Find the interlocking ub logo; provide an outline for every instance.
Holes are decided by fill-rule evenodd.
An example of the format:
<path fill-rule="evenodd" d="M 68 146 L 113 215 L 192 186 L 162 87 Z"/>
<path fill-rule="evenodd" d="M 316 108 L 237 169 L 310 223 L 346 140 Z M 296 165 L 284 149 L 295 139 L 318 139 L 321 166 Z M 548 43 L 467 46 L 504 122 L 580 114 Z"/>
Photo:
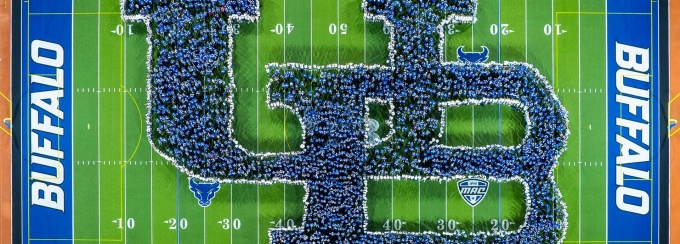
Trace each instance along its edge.
<path fill-rule="evenodd" d="M 566 113 L 543 76 L 529 64 L 512 62 L 498 63 L 444 62 L 442 58 L 443 26 L 447 23 L 475 22 L 476 1 L 471 0 L 442 0 L 420 1 L 398 0 L 364 0 L 363 9 L 366 19 L 383 22 L 391 27 L 389 59 L 385 66 L 347 65 L 310 66 L 298 64 L 269 64 L 267 68 L 270 79 L 267 95 L 270 108 L 286 108 L 296 114 L 303 125 L 304 148 L 300 152 L 259 154 L 247 151 L 233 138 L 233 96 L 235 89 L 232 63 L 233 37 L 230 31 L 232 24 L 239 21 L 258 21 L 260 4 L 255 0 L 200 0 L 170 1 L 128 0 L 122 3 L 123 17 L 128 20 L 144 20 L 149 32 L 148 135 L 155 148 L 188 175 L 206 180 L 255 183 L 290 182 L 304 184 L 306 192 L 304 221 L 301 227 L 270 229 L 270 242 L 275 243 L 412 243 L 505 242 L 510 243 L 561 242 L 566 228 L 566 210 L 552 175 L 557 158 L 564 150 L 568 133 Z M 438 180 L 460 178 L 464 176 L 495 180 L 518 180 L 525 185 L 526 208 L 525 222 L 515 231 L 432 233 L 385 232 L 379 233 L 367 231 L 366 193 L 367 179 L 409 178 Z M 447 106 L 500 103 L 513 106 L 523 111 L 527 124 L 525 137 L 520 145 L 510 147 L 494 145 L 479 148 L 446 146 L 441 144 L 443 111 Z M 376 145 L 367 145 L 367 105 L 370 101 L 389 104 L 393 113 L 391 136 Z"/>

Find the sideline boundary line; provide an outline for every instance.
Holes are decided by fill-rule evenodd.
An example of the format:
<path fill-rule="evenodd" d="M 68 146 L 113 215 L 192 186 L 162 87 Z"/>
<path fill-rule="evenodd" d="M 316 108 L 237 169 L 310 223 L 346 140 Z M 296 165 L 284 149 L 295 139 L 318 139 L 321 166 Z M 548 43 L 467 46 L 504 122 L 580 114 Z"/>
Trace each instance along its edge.
<path fill-rule="evenodd" d="M 152 224 L 151 233 L 151 241 L 153 242 L 154 237 L 153 234 L 153 207 L 151 209 L 152 218 L 151 216 L 151 226 Z M 135 154 L 137 150 L 136 148 L 134 153 L 133 151 L 132 157 L 131 155 L 130 157 L 131 158 L 126 161 L 122 161 L 124 162 L 120 169 L 122 169 L 128 164 L 130 160 Z M 151 170 L 152 171 L 151 182 L 151 191 L 153 191 L 153 166 Z M 119 240 L 99 239 L 97 239 L 101 242 L 112 241 L 121 241 Z M 80 239 L 74 238 L 69 240 L 80 241 L 87 241 L 91 239 Z M 259 217 L 260 219 L 259 213 L 258 214 L 258 241 L 260 237 L 259 234 L 260 229 L 259 226 Z M 129 93 L 125 87 L 123 86 L 121 86 L 121 88 L 126 90 L 125 92 L 128 92 L 128 93 L 132 98 L 134 101 L 134 98 L 131 93 L 130 95 Z M 583 242 L 588 242 L 593 243 L 604 242 L 606 241 L 580 241 Z M 33 240 L 62 240 L 60 239 L 30 239 Z M 570 12 L 558 12 L 559 15 L 559 13 L 566 14 L 573 14 Z M 152 148 L 151 151 L 151 157 L 153 161 L 153 154 L 154 152 Z M 575 14 L 579 14 L 579 20 L 580 18 L 580 14 L 586 14 L 585 12 L 581 13 L 576 12 Z M 680 94 L 677 95 L 679 96 L 674 97 L 671 101 L 671 102 L 677 98 L 680 97 Z M 646 14 L 644 13 L 625 13 L 628 14 Z M 563 241 L 566 243 L 577 242 L 575 241 Z M 580 131 L 581 131 L 580 128 L 580 115 L 579 117 L 579 131 Z M 123 151 L 124 153 L 127 148 L 128 147 L 123 147 Z M 258 200 L 259 202 L 259 184 L 258 186 Z M 366 54 L 364 49 L 364 59 L 366 58 Z M 128 116 L 126 113 L 125 115 L 126 121 Z M 86 14 L 84 13 L 72 13 L 75 14 Z M 579 73 L 580 73 L 580 61 L 579 63 Z M 579 141 L 581 136 L 580 132 L 579 133 Z M 607 13 L 605 12 L 601 14 L 607 15 Z M 283 202 L 285 208 L 286 201 Z M 260 207 L 258 202 L 258 212 L 259 212 L 259 207 Z M 556 38 L 555 36 L 553 39 L 553 43 Z M 98 141 L 98 146 L 99 148 L 100 141 Z M 259 50 L 257 58 L 259 59 Z M 258 82 L 257 84 L 259 85 L 259 79 L 256 81 Z M 258 120 L 259 118 L 259 109 L 258 111 Z M 673 133 L 669 135 L 669 137 L 673 135 L 674 133 Z M 153 206 L 153 199 L 151 202 L 152 206 Z M 101 221 L 100 219 L 99 224 L 101 226 Z M 99 110 L 98 112 L 98 120 L 99 118 Z M 151 196 L 152 200 L 153 198 L 153 193 Z M 101 205 L 99 208 L 100 212 L 101 210 Z M 394 216 L 392 216 L 392 220 L 394 220 Z M 616 13 L 608 13 L 611 14 L 618 14 Z M 580 51 L 580 44 L 579 45 L 579 53 Z M 579 99 L 579 107 L 580 105 L 580 98 Z M 257 46 L 258 50 L 259 48 L 259 44 Z M 338 53 L 338 55 L 338 60 L 340 57 Z M 259 60 L 258 62 L 258 69 L 259 67 Z M 285 149 L 285 142 L 284 144 L 284 151 Z M 579 204 L 581 199 L 579 197 Z M 101 231 L 101 227 L 99 229 L 100 233 Z M 591 13 L 594 14 L 600 14 L 598 13 Z M 579 29 L 579 35 L 580 33 L 580 27 Z M 123 141 L 123 143 L 126 143 L 126 141 Z M 581 161 L 579 156 L 579 162 Z M 448 209 L 448 205 L 446 209 L 447 211 Z M 556 52 L 553 52 L 553 56 L 555 53 Z M 555 60 L 556 59 L 553 59 L 553 63 Z M 126 197 L 125 195 L 126 200 L 127 200 L 127 195 Z M 500 49 L 500 44 L 499 46 L 499 51 Z M 579 54 L 579 59 L 581 58 Z M 98 100 L 99 98 L 99 93 L 98 95 Z M 138 113 L 139 111 L 139 106 L 138 108 Z M 98 127 L 98 132 L 99 130 L 99 125 Z M 140 135 L 140 140 L 141 138 L 141 133 Z M 579 142 L 579 147 L 581 146 Z M 579 155 L 580 155 L 580 149 L 579 151 Z M 579 166 L 579 171 L 580 169 L 580 164 Z M 100 184 L 101 184 L 101 182 L 97 182 Z M 392 201 L 394 204 L 394 199 Z M 419 208 L 419 213 L 420 211 L 420 206 Z M 580 206 L 579 208 L 579 213 L 580 211 Z M 285 219 L 285 214 L 284 216 L 284 221 Z M 621 14 L 625 14 L 623 13 L 618 13 Z M 580 38 L 579 37 L 579 41 L 580 43 Z M 444 198 L 447 199 L 448 199 L 448 197 Z M 259 25 L 258 23 L 258 27 L 259 29 Z M 364 32 L 366 31 L 364 28 Z M 474 37 L 473 35 L 473 39 L 474 41 Z M 284 54 L 285 56 L 285 52 L 284 50 Z M 100 61 L 98 58 L 98 62 Z M 553 71 L 553 75 L 554 77 L 554 73 Z M 579 74 L 579 78 L 580 78 L 580 74 Z M 579 85 L 580 87 L 580 83 L 579 81 Z M 258 121 L 258 125 L 259 127 L 259 123 Z M 139 129 L 143 128 L 143 126 Z M 285 127 L 284 125 L 284 129 L 285 131 Z M 258 128 L 258 132 L 259 134 L 259 130 Z M 258 142 L 259 144 L 259 140 L 257 140 Z M 580 189 L 580 185 L 579 183 L 579 187 Z M 285 195 L 284 193 L 284 197 L 285 199 Z M 125 205 L 127 202 L 125 201 Z M 205 218 L 204 216 L 204 220 L 205 222 Z M 579 224 L 579 228 L 580 230 L 580 226 Z M 1 129 L 5 130 L 4 128 Z M 139 147 L 139 143 L 138 146 L 136 147 Z M 420 198 L 419 196 L 419 200 L 420 201 Z M 499 0 L 499 4 L 500 2 L 500 0 Z M 526 2 L 526 0 L 525 0 L 525 4 Z M 100 26 L 97 27 L 100 28 Z M 179 182 L 176 183 L 179 184 Z M 179 198 L 179 196 L 176 197 Z M 394 215 L 394 213 L 391 214 Z M 448 216 L 445 217 L 448 218 Z M 500 15 L 500 10 L 499 13 Z M 100 13 L 103 14 L 105 13 Z M 258 33 L 259 35 L 259 30 Z M 284 37 L 285 39 L 285 34 Z M 285 44 L 284 47 L 285 49 Z M 259 71 L 258 74 L 259 76 Z M 670 101 L 669 104 L 670 106 Z M 474 129 L 473 132 L 474 134 Z M 420 190 L 420 185 L 419 187 Z M 579 220 L 580 222 L 580 217 Z M 526 11 L 526 9 L 524 10 Z M 526 14 L 526 12 L 524 13 Z M 118 14 L 117 12 L 116 14 Z M 259 42 L 259 38 L 258 41 Z M 578 80 L 580 81 L 580 79 Z M 1 93 L 0 95 L 2 95 Z M 579 96 L 580 97 L 580 93 Z M 141 119 L 140 121 L 142 121 Z M 6 130 L 5 132 L 7 132 Z M 420 180 L 419 183 L 420 184 Z M 419 204 L 421 203 L 419 202 Z M 127 210 L 126 208 L 125 210 Z M 203 210 L 205 211 L 205 209 Z M 203 213 L 205 214 L 205 212 Z M 632 242 L 631 240 L 630 242 Z M 285 17 L 285 14 L 284 15 Z M 525 17 L 526 19 L 526 16 Z M 339 25 L 339 22 L 338 23 Z M 98 37 L 99 39 L 99 36 Z M 364 37 L 365 39 L 365 36 Z M 500 40 L 500 37 L 499 38 Z M 364 41 L 365 43 L 365 40 Z M 474 46 L 473 47 L 474 49 Z M 99 77 L 99 74 L 98 75 Z M 553 80 L 554 82 L 554 79 Z M 580 91 L 580 88 L 579 89 Z M 259 97 L 259 94 L 258 95 Z M 3 96 L 4 98 L 4 95 Z M 124 98 L 124 95 L 123 96 Z M 136 101 L 135 102 L 136 104 Z M 580 113 L 580 110 L 579 111 Z M 473 118 L 474 120 L 474 117 Z M 284 121 L 285 123 L 285 120 Z M 259 136 L 258 137 L 259 139 Z M 259 148 L 259 145 L 258 146 Z M 258 150 L 259 152 L 259 149 Z M 124 157 L 123 158 L 124 160 Z M 579 182 L 580 184 L 580 181 Z M 233 219 L 233 216 L 232 217 Z"/>

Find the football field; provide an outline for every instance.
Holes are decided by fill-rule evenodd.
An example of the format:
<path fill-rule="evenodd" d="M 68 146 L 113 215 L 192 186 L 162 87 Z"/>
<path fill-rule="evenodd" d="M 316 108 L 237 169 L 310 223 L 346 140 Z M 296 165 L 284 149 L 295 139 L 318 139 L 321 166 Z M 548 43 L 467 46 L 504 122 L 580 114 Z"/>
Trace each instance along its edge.
<path fill-rule="evenodd" d="M 269 243 L 268 229 L 302 226 L 305 190 L 301 184 L 222 184 L 208 207 L 201 207 L 189 186 L 189 178 L 153 148 L 147 136 L 147 50 L 147 28 L 143 22 L 125 22 L 121 16 L 120 2 L 115 0 L 74 0 L 72 13 L 51 12 L 44 8 L 32 8 L 28 2 L 29 18 L 42 15 L 72 15 L 73 66 L 72 109 L 73 150 L 72 183 L 72 240 L 28 235 L 29 242 L 40 243 L 64 240 L 80 243 Z M 445 26 L 444 60 L 458 62 L 457 49 L 462 46 L 465 52 L 481 52 L 485 46 L 489 51 L 487 62 L 519 61 L 531 64 L 545 76 L 568 113 L 570 136 L 553 172 L 568 215 L 564 243 L 605 243 L 607 239 L 608 176 L 607 167 L 607 13 L 606 0 L 479 0 L 475 24 L 450 24 Z M 388 57 L 389 27 L 365 19 L 360 0 L 260 0 L 260 18 L 255 22 L 234 22 L 233 56 L 235 91 L 234 128 L 236 140 L 248 150 L 259 153 L 299 151 L 303 139 L 300 121 L 294 114 L 283 109 L 270 110 L 266 103 L 269 78 L 264 66 L 271 63 L 297 63 L 315 65 L 342 64 L 386 64 Z M 524 221 L 527 206 L 524 185 L 517 181 L 489 182 L 488 192 L 479 205 L 471 207 L 459 193 L 457 181 L 404 180 L 369 180 L 367 193 L 368 231 L 378 232 L 393 231 L 450 233 L 457 231 L 515 231 Z M 441 142 L 451 146 L 519 145 L 526 132 L 523 114 L 508 106 L 496 105 L 468 105 L 447 109 Z M 369 117 L 379 120 L 381 137 L 389 131 L 387 106 L 371 106 Z M 616 15 L 653 15 L 649 13 L 621 12 Z M 650 207 L 657 198 L 652 190 Z"/>

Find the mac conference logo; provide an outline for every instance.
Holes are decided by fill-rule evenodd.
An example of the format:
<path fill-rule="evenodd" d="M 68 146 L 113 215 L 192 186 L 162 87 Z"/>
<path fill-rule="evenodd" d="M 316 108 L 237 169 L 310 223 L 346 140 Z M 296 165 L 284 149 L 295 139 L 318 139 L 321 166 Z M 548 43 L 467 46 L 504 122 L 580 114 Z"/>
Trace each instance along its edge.
<path fill-rule="evenodd" d="M 465 179 L 467 180 L 462 180 L 458 182 L 458 189 L 460 194 L 467 203 L 472 207 L 474 207 L 482 201 L 486 194 L 488 189 L 488 182 L 484 180 L 478 179 Z"/>

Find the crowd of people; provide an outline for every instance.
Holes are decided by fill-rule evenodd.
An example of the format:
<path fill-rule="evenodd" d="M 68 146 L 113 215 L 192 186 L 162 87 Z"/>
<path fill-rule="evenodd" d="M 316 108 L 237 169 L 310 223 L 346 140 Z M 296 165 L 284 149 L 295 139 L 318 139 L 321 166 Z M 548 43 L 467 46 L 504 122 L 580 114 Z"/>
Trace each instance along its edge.
<path fill-rule="evenodd" d="M 298 64 L 274 64 L 266 66 L 271 80 L 266 95 L 269 106 L 290 109 L 302 121 L 304 141 L 300 152 L 256 154 L 242 148 L 234 138 L 233 121 L 233 94 L 236 90 L 231 63 L 232 45 L 229 16 L 238 15 L 240 19 L 255 21 L 259 10 L 257 0 L 177 0 L 171 1 L 127 0 L 123 3 L 125 15 L 146 15 L 151 26 L 149 76 L 149 135 L 155 147 L 189 175 L 204 179 L 225 182 L 303 182 L 306 188 L 304 225 L 299 229 L 271 229 L 272 243 L 431 243 L 460 242 L 549 243 L 562 241 L 566 227 L 566 210 L 553 178 L 552 170 L 566 145 L 568 130 L 567 114 L 545 79 L 530 65 L 522 63 L 448 63 L 441 61 L 442 21 L 474 21 L 475 0 L 365 0 L 363 6 L 368 19 L 385 21 L 393 31 L 389 46 L 390 58 L 386 66 L 344 65 L 313 66 Z M 405 176 L 434 180 L 446 180 L 460 175 L 496 179 L 521 179 L 526 187 L 526 218 L 518 231 L 500 232 L 481 231 L 468 233 L 461 231 L 451 234 L 393 232 L 375 233 L 367 231 L 366 181 L 369 176 L 381 179 L 398 179 Z M 440 144 L 443 104 L 452 101 L 470 101 L 475 104 L 502 104 L 518 107 L 527 115 L 526 136 L 520 145 L 512 147 L 494 145 L 478 148 L 444 146 Z M 375 136 L 376 124 L 366 116 L 366 100 L 390 101 L 393 132 L 384 142 L 377 143 Z"/>

